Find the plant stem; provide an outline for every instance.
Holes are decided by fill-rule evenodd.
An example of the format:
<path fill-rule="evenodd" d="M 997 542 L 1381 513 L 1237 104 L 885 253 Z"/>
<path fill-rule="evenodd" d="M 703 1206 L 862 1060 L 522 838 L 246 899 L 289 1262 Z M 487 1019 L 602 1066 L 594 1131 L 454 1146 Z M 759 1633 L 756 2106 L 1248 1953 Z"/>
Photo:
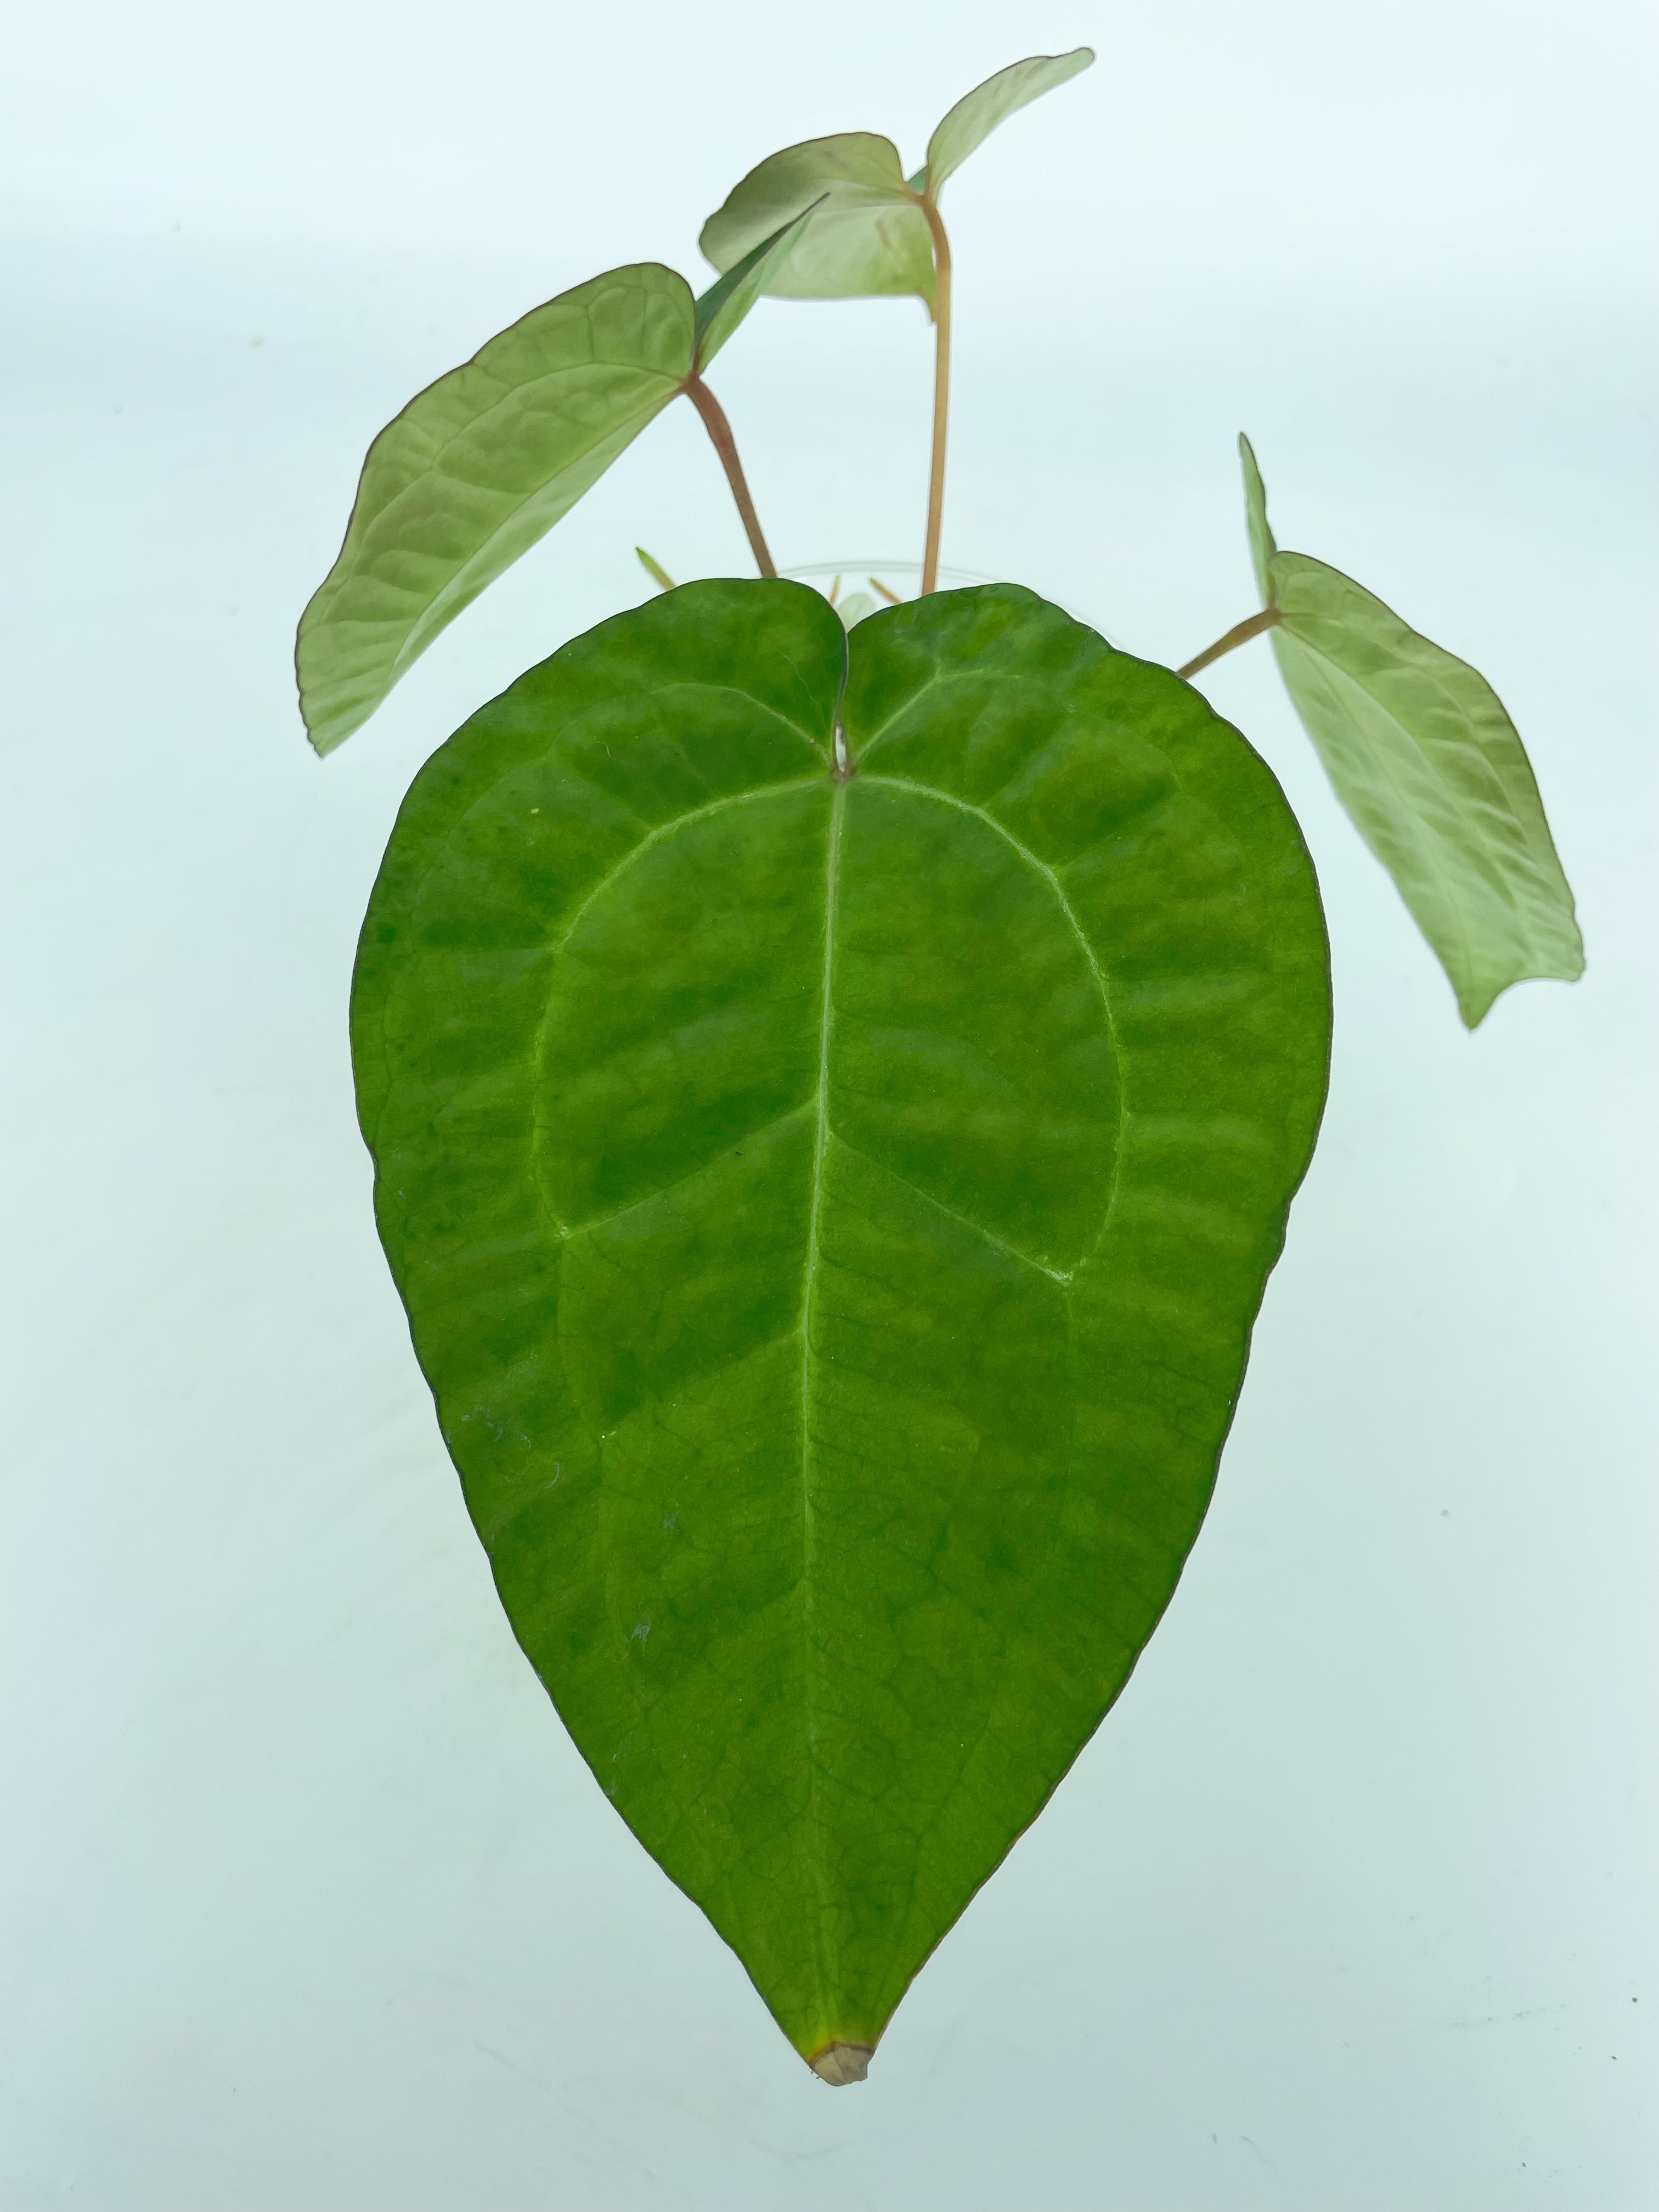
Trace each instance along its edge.
<path fill-rule="evenodd" d="M 683 388 L 701 416 L 725 471 L 762 577 L 774 580 L 778 574 L 764 538 L 737 450 L 728 418 L 713 393 L 694 370 L 687 378 Z"/>
<path fill-rule="evenodd" d="M 1189 678 L 1217 659 L 1281 623 L 1282 617 L 1278 607 L 1270 607 L 1237 624 L 1204 651 L 1176 672 L 1182 678 Z"/>
<path fill-rule="evenodd" d="M 921 204 L 933 235 L 935 264 L 935 295 L 933 307 L 936 337 L 936 353 L 933 431 L 927 518 L 921 591 L 923 596 L 937 590 L 942 522 L 949 398 L 952 265 L 948 238 L 937 207 L 930 195 L 923 195 Z"/>

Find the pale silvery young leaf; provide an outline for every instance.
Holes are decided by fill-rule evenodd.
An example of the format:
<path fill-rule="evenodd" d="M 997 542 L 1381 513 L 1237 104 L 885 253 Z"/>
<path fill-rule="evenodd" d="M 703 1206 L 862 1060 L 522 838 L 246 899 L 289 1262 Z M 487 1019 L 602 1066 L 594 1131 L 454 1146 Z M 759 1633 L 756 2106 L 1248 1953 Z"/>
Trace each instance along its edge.
<path fill-rule="evenodd" d="M 1340 571 L 1302 554 L 1279 551 L 1267 523 L 1262 481 L 1248 440 L 1240 438 L 1252 556 L 1265 602 L 1280 618 L 1271 634 L 1285 684 L 1346 810 L 1389 872 L 1452 983 L 1465 1024 L 1476 1027 L 1503 989 L 1528 977 L 1577 978 L 1585 963 L 1573 905 L 1522 743 L 1499 698 L 1480 672 L 1410 628 L 1382 602 Z"/>
<path fill-rule="evenodd" d="M 679 276 L 653 263 L 617 269 L 548 301 L 488 343 L 472 360 L 419 393 L 371 446 L 342 552 L 301 618 L 295 653 L 302 711 L 315 748 L 325 754 L 360 726 L 415 659 L 482 589 L 558 521 L 646 425 L 717 354 L 750 309 L 788 246 L 788 222 L 761 241 L 695 303 Z"/>
<path fill-rule="evenodd" d="M 1328 966 L 1317 890 L 1300 835 L 1270 772 L 1196 692 L 1012 586 L 937 594 L 842 628 L 823 598 L 799 584 L 708 582 L 672 592 L 568 644 L 471 720 L 422 769 L 398 817 L 362 934 L 351 1019 L 362 1123 L 375 1158 L 378 1224 L 472 1514 L 515 1631 L 607 1797 L 735 1950 L 795 2046 L 830 2080 L 855 2079 L 920 1964 L 1043 1804 L 1118 1693 L 1168 1601 L 1208 1502 L 1256 1310 L 1319 1122 L 1328 1052 Z M 832 773 L 838 714 L 855 772 Z"/>
<path fill-rule="evenodd" d="M 1086 46 L 1060 55 L 1032 57 L 1002 70 L 967 94 L 948 112 L 929 140 L 926 175 L 928 188 L 936 198 L 944 182 L 1004 119 L 1044 94 L 1071 79 L 1092 64 L 1096 55 Z"/>
<path fill-rule="evenodd" d="M 536 308 L 413 398 L 371 445 L 340 556 L 301 617 L 295 653 L 301 708 L 313 745 L 325 754 L 361 726 L 425 647 L 484 587 L 547 532 L 681 389 L 694 364 L 696 308 L 684 277 L 650 262 L 608 271 Z"/>
<path fill-rule="evenodd" d="M 933 136 L 927 168 L 908 180 L 891 141 L 862 132 L 805 141 L 767 158 L 744 177 L 704 227 L 700 248 L 716 268 L 729 269 L 757 242 L 818 200 L 820 204 L 769 271 L 763 289 L 779 296 L 799 298 L 917 295 L 932 308 L 935 289 L 932 234 L 920 201 L 925 188 L 936 192 L 944 179 L 1006 116 L 1089 65 L 1092 52 L 1083 47 L 1064 56 L 1032 58 L 1006 69 L 956 103 Z"/>
<path fill-rule="evenodd" d="M 1239 445 L 1246 499 L 1247 528 L 1254 576 L 1265 609 L 1273 605 L 1271 562 L 1278 549 L 1267 515 L 1265 487 L 1249 440 L 1241 433 Z"/>
<path fill-rule="evenodd" d="M 767 289 L 769 280 L 780 269 L 790 252 L 795 236 L 811 212 L 811 209 L 785 222 L 720 277 L 696 302 L 696 366 L 700 374 L 712 361 Z"/>
<path fill-rule="evenodd" d="M 934 292 L 931 234 L 916 196 L 907 184 L 892 142 L 869 133 L 850 133 L 805 142 L 769 156 L 745 176 L 702 228 L 700 248 L 714 267 L 728 270 L 762 240 L 811 210 L 787 253 L 768 276 L 764 289 L 775 296 L 799 298 L 916 295 L 931 304 Z"/>

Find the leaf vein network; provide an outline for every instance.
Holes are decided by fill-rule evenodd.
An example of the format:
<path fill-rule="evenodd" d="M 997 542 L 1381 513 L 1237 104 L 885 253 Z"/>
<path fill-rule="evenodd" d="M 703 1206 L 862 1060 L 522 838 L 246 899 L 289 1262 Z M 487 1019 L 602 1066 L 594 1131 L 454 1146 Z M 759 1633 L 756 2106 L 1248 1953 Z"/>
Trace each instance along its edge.
<path fill-rule="evenodd" d="M 1059 1270 L 1024 1251 L 985 1226 L 950 1206 L 898 1170 L 850 1143 L 838 1131 L 830 1131 L 842 1148 L 886 1175 L 932 1207 L 1014 1260 L 1062 1285 L 1070 1285 L 1075 1271 Z"/>
<path fill-rule="evenodd" d="M 908 792 L 950 806 L 978 818 L 1006 842 L 1024 863 L 1046 881 L 1079 944 L 1097 988 L 1115 1057 L 1117 1043 L 1109 994 L 1099 961 L 1056 872 L 985 809 L 936 787 L 889 775 L 873 774 L 860 778 L 866 782 Z"/>

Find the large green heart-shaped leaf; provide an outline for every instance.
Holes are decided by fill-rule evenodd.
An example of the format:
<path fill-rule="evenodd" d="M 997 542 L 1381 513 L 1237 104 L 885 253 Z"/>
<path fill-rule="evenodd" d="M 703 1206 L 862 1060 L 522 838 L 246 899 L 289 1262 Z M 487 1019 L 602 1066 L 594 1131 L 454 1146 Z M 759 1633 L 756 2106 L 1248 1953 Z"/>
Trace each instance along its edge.
<path fill-rule="evenodd" d="M 1279 617 L 1271 634 L 1285 685 L 1346 810 L 1391 876 L 1452 983 L 1464 1024 L 1475 1028 L 1505 988 L 1527 978 L 1577 979 L 1585 963 L 1574 907 L 1523 744 L 1502 702 L 1480 672 L 1408 627 L 1391 609 L 1344 574 L 1303 554 L 1279 551 L 1267 521 L 1264 487 L 1249 440 L 1240 437 L 1251 553 L 1263 604 Z"/>
<path fill-rule="evenodd" d="M 556 297 L 489 341 L 471 360 L 421 392 L 376 438 L 369 449 L 341 553 L 301 617 L 295 650 L 301 710 L 315 750 L 325 755 L 361 726 L 416 659 L 481 591 L 549 531 L 725 343 L 752 307 L 789 240 L 790 222 L 761 239 L 697 301 L 678 273 L 654 263 L 618 268 Z"/>
<path fill-rule="evenodd" d="M 1012 586 L 936 595 L 842 629 L 833 608 L 801 585 L 714 582 L 676 590 L 568 645 L 470 720 L 421 772 L 401 811 L 365 922 L 353 996 L 354 1054 L 381 1233 L 473 1516 L 518 1636 L 597 1778 L 635 1832 L 736 1950 L 787 2034 L 828 2080 L 855 2079 L 917 1968 L 1053 1790 L 1119 1692 L 1170 1597 L 1208 1501 L 1261 1292 L 1314 1140 L 1326 1083 L 1329 1009 L 1323 918 L 1304 846 L 1271 774 L 1194 691 Z"/>
<path fill-rule="evenodd" d="M 1090 65 L 1094 53 L 1085 46 L 1062 56 L 1030 58 L 1000 71 L 955 104 L 933 135 L 926 168 L 907 180 L 897 149 L 888 138 L 866 133 L 841 134 L 799 143 L 765 159 L 744 178 L 702 228 L 700 248 L 716 268 L 728 269 L 770 234 L 811 210 L 768 270 L 763 289 L 779 296 L 815 299 L 915 295 L 933 307 L 935 277 L 932 233 L 922 204 L 923 193 L 934 199 L 945 180 L 1006 117 Z"/>

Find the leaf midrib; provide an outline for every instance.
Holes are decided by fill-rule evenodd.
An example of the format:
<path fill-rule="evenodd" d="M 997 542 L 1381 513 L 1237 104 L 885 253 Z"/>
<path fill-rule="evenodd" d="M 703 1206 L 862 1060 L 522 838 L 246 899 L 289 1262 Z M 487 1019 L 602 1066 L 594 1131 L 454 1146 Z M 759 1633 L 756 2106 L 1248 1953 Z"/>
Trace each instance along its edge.
<path fill-rule="evenodd" d="M 814 1838 L 810 1856 L 817 1899 L 813 1939 L 819 2002 L 827 2032 L 844 2025 L 828 2019 L 828 2005 L 832 1986 L 823 1948 L 830 1907 L 818 1790 L 819 1717 L 815 1688 L 817 1679 L 814 1607 L 817 1528 L 812 1492 L 812 1320 L 818 1273 L 820 1227 L 825 1161 L 830 1137 L 828 1107 L 830 1058 L 834 1025 L 833 993 L 841 862 L 846 805 L 846 782 L 836 780 L 826 841 L 824 934 L 813 1160 L 802 1299 L 801 1413 L 803 1688 L 807 1775 L 807 1825 Z"/>
<path fill-rule="evenodd" d="M 838 1980 L 824 1948 L 832 1914 L 821 1801 L 820 1657 L 817 1642 L 817 1512 L 815 1494 L 815 1391 L 813 1340 L 821 1269 L 820 1238 L 827 1160 L 831 1142 L 858 1153 L 832 1127 L 830 1114 L 830 1079 L 835 1024 L 834 988 L 848 782 L 835 779 L 826 836 L 823 951 L 817 1079 L 812 1096 L 778 1121 L 805 1110 L 813 1115 L 814 1133 L 800 1313 L 802 1698 L 807 1784 L 805 1819 L 815 1899 L 813 1942 L 819 2008 L 826 2034 L 856 2033 L 859 2026 L 836 2014 Z M 980 820 L 1045 883 L 1079 945 L 1097 988 L 1121 1082 L 1122 1069 L 1109 989 L 1097 957 L 1057 873 L 985 809 L 939 787 L 899 776 L 857 771 L 857 780 L 938 802 Z M 591 907 L 652 847 L 708 816 L 752 802 L 782 797 L 811 779 L 790 777 L 711 801 L 653 826 L 592 885 L 560 929 L 550 948 L 556 954 L 568 945 Z M 874 1164 L 990 1246 L 1047 1277 L 1066 1299 L 1077 1273 L 1100 1250 L 1115 1209 L 1123 1153 L 1126 1103 L 1121 1097 L 1111 1187 L 1091 1248 L 1070 1269 L 1060 1270 L 1015 1247 L 881 1162 Z M 544 1202 L 562 1240 L 604 1225 L 616 1214 L 566 1224 L 544 1192 Z M 539 1106 L 546 1088 L 538 1083 L 535 1150 L 542 1150 Z M 654 1190 L 618 1210 L 624 1213 L 663 1194 Z M 545 1044 L 545 1016 L 536 1049 L 538 1061 Z"/>
<path fill-rule="evenodd" d="M 808 1294 L 816 1272 L 816 1241 L 824 1154 L 831 1135 L 849 1152 L 858 1150 L 830 1127 L 828 1117 L 829 1044 L 833 1029 L 833 946 L 848 783 L 834 782 L 826 873 L 826 957 L 820 1024 L 820 1054 L 816 1096 L 760 1127 L 774 1127 L 809 1109 L 816 1113 L 816 1130 L 807 1278 Z M 859 781 L 932 799 L 974 817 L 993 830 L 1048 886 L 1082 951 L 1099 995 L 1109 1042 L 1121 1085 L 1122 1062 L 1109 987 L 1092 945 L 1056 872 L 984 808 L 931 785 L 890 775 L 859 773 Z M 567 948 L 588 911 L 610 888 L 655 845 L 712 815 L 799 789 L 810 779 L 790 777 L 714 799 L 653 826 L 588 888 L 549 948 L 556 956 Z M 1022 1250 L 971 1218 L 957 1212 L 884 1162 L 873 1163 L 991 1245 L 1065 1286 L 1100 1247 L 1114 1211 L 1124 1140 L 1127 1107 L 1121 1094 L 1112 1183 L 1094 1244 L 1068 1269 L 1060 1269 Z M 703 1162 L 673 1185 L 647 1192 L 623 1205 L 583 1221 L 567 1222 L 543 1193 L 544 1206 L 561 1242 L 606 1224 L 704 1173 L 712 1162 Z M 546 1087 L 538 1082 L 532 1145 L 538 1157 L 543 1133 L 539 1104 Z M 544 1055 L 548 1013 L 544 1012 L 536 1038 L 535 1062 L 539 1068 Z M 775 717 L 817 753 L 811 736 L 781 715 Z M 744 1133 L 743 1143 L 759 1133 L 759 1128 Z M 806 1325 L 806 1299 L 803 1301 L 803 1330 Z"/>

